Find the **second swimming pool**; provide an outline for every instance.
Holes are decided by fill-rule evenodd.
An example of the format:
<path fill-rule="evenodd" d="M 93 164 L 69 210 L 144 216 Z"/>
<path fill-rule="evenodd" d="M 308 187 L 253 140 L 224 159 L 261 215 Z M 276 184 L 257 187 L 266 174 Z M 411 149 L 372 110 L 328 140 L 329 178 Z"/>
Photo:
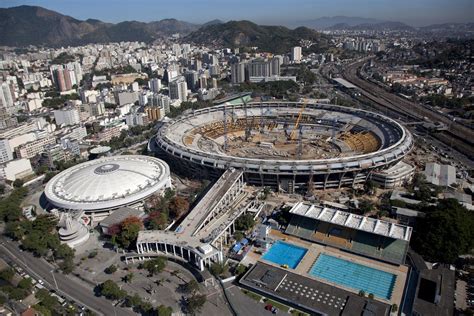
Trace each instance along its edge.
<path fill-rule="evenodd" d="M 306 253 L 308 249 L 296 246 L 285 242 L 278 241 L 271 246 L 271 247 L 262 257 L 262 259 L 281 265 L 288 265 L 288 268 L 295 269 Z"/>
<path fill-rule="evenodd" d="M 346 260 L 324 254 L 320 254 L 318 259 L 309 271 L 310 275 L 357 290 L 363 290 L 367 296 L 370 292 L 375 296 L 389 300 L 391 297 L 396 278 L 396 275 L 383 271 Z"/>

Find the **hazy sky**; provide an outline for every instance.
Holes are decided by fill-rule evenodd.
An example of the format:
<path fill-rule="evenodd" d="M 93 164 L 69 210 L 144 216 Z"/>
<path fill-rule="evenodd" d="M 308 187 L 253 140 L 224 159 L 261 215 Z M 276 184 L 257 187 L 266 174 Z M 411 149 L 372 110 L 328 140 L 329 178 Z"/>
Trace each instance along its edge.
<path fill-rule="evenodd" d="M 150 21 L 166 18 L 175 18 L 189 22 L 202 23 L 213 19 L 230 20 L 238 20 L 247 19 L 258 23 L 275 24 L 288 24 L 297 21 L 307 20 L 325 16 L 334 16 L 339 15 L 365 17 L 404 22 L 416 26 L 435 23 L 456 22 L 474 22 L 474 0 L 268 0 L 264 1 L 260 0 L 45 0 L 41 1 L 37 0 L 22 1 L 18 0 L 0 0 L 0 7 L 11 7 L 25 4 L 42 6 L 79 19 L 96 18 L 104 21 L 113 22 L 128 20 Z"/>

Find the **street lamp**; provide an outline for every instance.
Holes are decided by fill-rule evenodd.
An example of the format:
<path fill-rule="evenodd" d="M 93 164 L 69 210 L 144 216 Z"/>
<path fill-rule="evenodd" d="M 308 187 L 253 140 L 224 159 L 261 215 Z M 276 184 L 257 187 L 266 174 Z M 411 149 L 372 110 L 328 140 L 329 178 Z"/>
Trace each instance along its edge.
<path fill-rule="evenodd" d="M 55 278 L 54 272 L 54 268 L 53 270 L 50 270 L 52 276 L 57 290 L 59 290 L 57 282 Z"/>

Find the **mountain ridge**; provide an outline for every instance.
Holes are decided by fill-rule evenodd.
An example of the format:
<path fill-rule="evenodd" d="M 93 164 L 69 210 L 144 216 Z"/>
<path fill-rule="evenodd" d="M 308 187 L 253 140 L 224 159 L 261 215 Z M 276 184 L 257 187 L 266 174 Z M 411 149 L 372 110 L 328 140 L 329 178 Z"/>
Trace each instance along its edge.
<path fill-rule="evenodd" d="M 109 23 L 96 19 L 88 19 L 83 21 L 39 6 L 28 6 L 27 5 L 9 8 L 0 8 L 0 45 L 13 46 L 42 45 L 55 46 L 124 41 L 143 41 L 147 42 L 176 33 L 186 34 L 198 29 L 199 25 L 173 19 L 165 19 L 151 22 L 127 21 L 116 23 Z"/>
<path fill-rule="evenodd" d="M 189 42 L 202 45 L 220 47 L 257 47 L 262 50 L 270 51 L 274 53 L 281 53 L 288 52 L 291 47 L 300 45 L 300 40 L 306 40 L 315 44 L 315 52 L 320 48 L 328 46 L 328 38 L 327 36 L 306 27 L 300 27 L 292 29 L 282 26 L 278 26 L 258 25 L 250 21 L 244 20 L 240 21 L 231 21 L 224 23 L 205 26 L 187 35 L 183 40 Z"/>

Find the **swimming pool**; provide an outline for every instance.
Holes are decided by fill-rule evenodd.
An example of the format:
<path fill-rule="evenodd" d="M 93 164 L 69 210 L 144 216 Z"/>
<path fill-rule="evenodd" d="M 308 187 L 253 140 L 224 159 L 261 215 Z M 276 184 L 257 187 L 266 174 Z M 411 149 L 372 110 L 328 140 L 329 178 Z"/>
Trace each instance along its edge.
<path fill-rule="evenodd" d="M 288 265 L 288 268 L 295 269 L 306 253 L 308 249 L 301 247 L 297 246 L 287 243 L 278 241 L 271 246 L 271 247 L 261 258 L 279 265 Z"/>
<path fill-rule="evenodd" d="M 320 254 L 320 256 L 312 267 L 309 272 L 310 275 L 357 290 L 363 290 L 367 295 L 371 293 L 375 296 L 389 300 L 391 297 L 396 278 L 396 275 L 383 271 L 335 257 L 324 254 Z"/>

